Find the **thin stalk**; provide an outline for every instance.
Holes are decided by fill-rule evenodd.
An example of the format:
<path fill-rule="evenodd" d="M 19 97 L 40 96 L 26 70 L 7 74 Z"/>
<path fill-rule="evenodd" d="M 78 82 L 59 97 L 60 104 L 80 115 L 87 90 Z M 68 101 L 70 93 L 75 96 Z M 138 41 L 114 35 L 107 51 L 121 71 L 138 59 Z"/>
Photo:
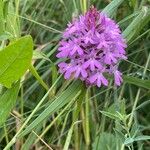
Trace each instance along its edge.
<path fill-rule="evenodd" d="M 33 65 L 32 66 L 31 64 L 29 69 L 32 74 L 37 80 L 46 90 L 47 92 L 49 89 L 49 88 L 43 80 L 39 75 Z"/>
<path fill-rule="evenodd" d="M 139 8 L 143 8 L 141 7 L 145 4 L 145 0 L 141 0 L 141 2 Z"/>
<path fill-rule="evenodd" d="M 83 0 L 83 12 L 85 13 L 87 10 L 87 0 Z"/>
<path fill-rule="evenodd" d="M 7 145 L 9 142 L 7 130 L 5 122 L 4 124 L 4 132 Z"/>
<path fill-rule="evenodd" d="M 21 116 L 20 114 L 21 118 L 20 125 L 20 127 L 24 119 L 23 113 L 24 115 L 24 100 L 23 96 L 24 92 L 23 85 L 22 83 L 21 90 L 21 103 L 20 101 L 21 112 L 20 110 Z M 23 137 L 21 140 L 21 143 L 23 143 Z"/>
<path fill-rule="evenodd" d="M 21 108 L 21 117 L 22 115 L 21 121 L 23 121 L 24 108 L 24 101 L 23 96 L 24 90 L 23 89 L 23 85 L 22 83 L 21 90 L 21 104 L 20 102 Z"/>
<path fill-rule="evenodd" d="M 73 2 L 75 10 L 77 10 L 77 6 L 75 0 L 73 0 Z"/>
<path fill-rule="evenodd" d="M 79 143 L 79 138 L 80 140 L 79 133 L 79 128 L 78 124 L 75 124 L 74 129 L 74 137 L 75 145 L 74 143 L 75 147 L 75 150 L 79 150 L 80 149 L 79 146 L 80 146 Z"/>
<path fill-rule="evenodd" d="M 20 28 L 20 23 L 18 15 L 19 15 L 19 10 L 20 0 L 15 0 L 15 13 L 16 15 L 14 17 L 15 23 L 17 27 L 17 34 L 15 28 L 14 31 L 15 29 L 16 38 L 19 38 L 21 34 L 20 33 L 21 29 Z"/>
<path fill-rule="evenodd" d="M 85 130 L 86 134 L 86 145 L 89 146 L 90 144 L 90 134 L 89 121 L 89 95 L 90 89 L 87 89 L 86 93 L 85 104 L 85 126 L 86 132 Z"/>
<path fill-rule="evenodd" d="M 70 110 L 66 115 L 63 123 L 62 130 L 61 131 L 60 136 L 61 138 L 62 137 L 66 126 L 67 122 L 70 112 Z M 58 139 L 57 145 L 60 145 L 61 143 L 61 139 L 60 137 L 59 140 Z"/>
<path fill-rule="evenodd" d="M 82 12 L 85 13 L 87 10 L 87 0 L 80 0 L 80 4 Z"/>
<path fill-rule="evenodd" d="M 60 33 L 58 34 L 62 33 L 62 32 L 58 30 L 48 26 L 36 21 L 23 16 L 17 15 L 18 17 L 26 20 L 34 23 L 42 27 L 43 27 L 48 30 L 55 33 Z M 9 14 L 16 15 L 12 13 L 11 13 Z"/>
<path fill-rule="evenodd" d="M 140 35 L 130 43 L 129 44 L 128 46 L 132 45 L 132 44 L 141 38 L 145 35 L 150 32 L 150 29 L 149 29 Z"/>
<path fill-rule="evenodd" d="M 86 135 L 85 122 L 85 114 L 84 109 L 85 108 L 81 107 L 81 115 L 80 113 L 82 121 L 82 125 L 83 133 L 85 141 L 86 141 Z"/>

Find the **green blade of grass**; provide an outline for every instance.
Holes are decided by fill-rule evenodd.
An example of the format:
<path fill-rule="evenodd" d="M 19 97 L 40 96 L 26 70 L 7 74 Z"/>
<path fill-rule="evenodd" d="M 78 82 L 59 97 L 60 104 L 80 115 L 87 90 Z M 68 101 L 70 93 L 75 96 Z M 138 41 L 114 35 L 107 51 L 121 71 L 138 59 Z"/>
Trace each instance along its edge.
<path fill-rule="evenodd" d="M 73 82 L 61 95 L 57 98 L 42 112 L 40 116 L 38 116 L 24 131 L 18 136 L 20 137 L 24 136 L 30 132 L 40 123 L 53 113 L 57 111 L 70 101 L 72 100 L 81 89 L 82 85 L 81 86 L 81 82 L 77 81 L 75 82 Z"/>
<path fill-rule="evenodd" d="M 145 80 L 139 79 L 135 77 L 128 76 L 124 75 L 123 78 L 125 82 L 135 85 L 139 87 L 144 87 L 142 88 L 150 89 L 150 80 Z"/>
<path fill-rule="evenodd" d="M 150 16 L 149 10 L 150 11 L 147 7 L 143 7 L 141 11 L 138 16 L 134 19 L 128 27 L 124 30 L 123 35 L 127 42 L 129 42 L 133 37 L 139 33 L 139 32 L 144 26 L 147 22 L 148 20 L 149 22 Z"/>
<path fill-rule="evenodd" d="M 102 13 L 107 14 L 107 16 L 112 17 L 114 14 L 116 10 L 121 4 L 124 0 L 113 0 L 112 2 L 103 9 Z"/>

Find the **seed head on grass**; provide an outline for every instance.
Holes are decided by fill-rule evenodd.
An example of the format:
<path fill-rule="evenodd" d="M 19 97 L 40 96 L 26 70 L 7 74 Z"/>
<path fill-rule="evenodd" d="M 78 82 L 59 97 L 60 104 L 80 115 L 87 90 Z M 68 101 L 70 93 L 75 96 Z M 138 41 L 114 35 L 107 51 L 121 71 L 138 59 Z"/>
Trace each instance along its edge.
<path fill-rule="evenodd" d="M 118 86 L 120 86 L 122 82 L 122 73 L 118 69 L 118 64 L 120 60 L 127 59 L 125 55 L 125 50 L 126 46 L 125 41 L 122 36 L 118 25 L 113 20 L 109 18 L 104 14 L 100 13 L 96 8 L 92 7 L 87 11 L 85 15 L 80 15 L 78 19 L 73 20 L 73 22 L 68 24 L 68 28 L 64 31 L 62 39 L 59 45 L 57 57 L 60 58 L 67 58 L 67 61 L 59 63 L 59 67 L 60 73 L 64 74 L 65 79 L 78 78 L 84 81 L 89 85 L 97 85 L 99 88 L 101 85 L 108 86 L 108 80 L 105 76 L 105 74 L 110 74 L 108 75 L 114 76 L 114 83 Z"/>

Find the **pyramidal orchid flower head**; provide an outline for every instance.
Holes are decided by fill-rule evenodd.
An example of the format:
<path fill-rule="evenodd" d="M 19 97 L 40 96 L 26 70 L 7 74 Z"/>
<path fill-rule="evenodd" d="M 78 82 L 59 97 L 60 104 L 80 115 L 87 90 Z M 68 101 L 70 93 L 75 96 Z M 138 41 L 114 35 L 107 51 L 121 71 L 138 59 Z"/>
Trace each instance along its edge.
<path fill-rule="evenodd" d="M 60 73 L 64 74 L 65 79 L 78 78 L 85 82 L 89 85 L 95 85 L 99 87 L 103 85 L 108 87 L 108 80 L 105 76 L 105 74 L 109 74 L 114 77 L 114 83 L 118 86 L 120 86 L 122 82 L 122 73 L 118 69 L 118 64 L 120 60 L 127 59 L 125 55 L 125 51 L 126 45 L 125 41 L 122 36 L 119 27 L 114 21 L 98 11 L 92 6 L 89 11 L 87 11 L 85 15 L 81 15 L 78 19 L 73 20 L 73 22 L 68 24 L 68 28 L 64 31 L 62 39 L 59 45 L 57 57 L 60 58 L 67 58 L 66 62 L 59 63 L 59 67 Z"/>

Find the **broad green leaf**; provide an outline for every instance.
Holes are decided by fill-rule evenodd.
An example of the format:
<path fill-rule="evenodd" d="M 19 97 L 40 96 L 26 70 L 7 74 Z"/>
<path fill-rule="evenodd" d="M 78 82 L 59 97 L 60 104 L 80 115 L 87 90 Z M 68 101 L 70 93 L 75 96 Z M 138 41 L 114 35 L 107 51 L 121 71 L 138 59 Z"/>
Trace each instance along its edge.
<path fill-rule="evenodd" d="M 0 52 L 0 83 L 8 88 L 10 88 L 12 84 L 13 83 L 19 79 L 26 71 L 29 67 L 31 63 L 32 56 L 33 50 L 33 42 L 31 36 L 25 36 L 12 43 L 1 51 Z"/>
<path fill-rule="evenodd" d="M 1 115 L 0 120 L 0 125 L 2 125 L 6 120 L 11 110 L 14 106 L 15 105 L 19 90 L 20 85 L 18 81 L 12 88 L 8 89 L 7 90 L 0 98 L 0 117 Z"/>
<path fill-rule="evenodd" d="M 147 88 L 145 89 L 150 89 L 150 80 L 145 80 L 139 79 L 135 77 L 127 76 L 124 75 L 123 78 L 125 82 L 136 85 L 140 87 Z"/>
<path fill-rule="evenodd" d="M 74 82 L 62 93 L 43 111 L 32 123 L 28 126 L 26 128 L 20 135 L 19 137 L 22 136 L 20 137 L 24 136 L 30 132 L 44 120 L 49 117 L 49 116 L 53 114 L 52 113 L 56 112 L 70 101 L 75 98 L 76 95 L 81 91 L 82 85 L 80 81 L 76 81 Z"/>
<path fill-rule="evenodd" d="M 124 0 L 113 0 L 112 2 L 103 9 L 102 13 L 107 14 L 107 16 L 112 17 L 114 14 L 116 10 L 121 4 Z"/>

